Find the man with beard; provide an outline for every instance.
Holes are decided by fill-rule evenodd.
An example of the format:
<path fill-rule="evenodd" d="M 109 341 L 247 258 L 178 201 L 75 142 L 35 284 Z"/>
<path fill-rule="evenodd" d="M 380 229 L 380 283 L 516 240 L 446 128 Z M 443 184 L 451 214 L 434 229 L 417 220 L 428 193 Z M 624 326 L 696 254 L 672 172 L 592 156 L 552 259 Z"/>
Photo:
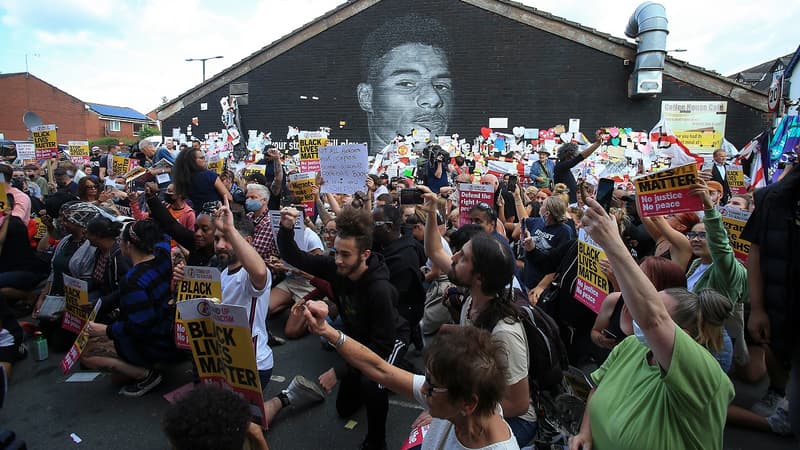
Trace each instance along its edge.
<path fill-rule="evenodd" d="M 448 38 L 442 24 L 431 18 L 410 14 L 386 22 L 371 33 L 364 42 L 361 54 L 362 82 L 358 84 L 356 92 L 359 105 L 367 114 L 370 137 L 369 153 L 377 154 L 398 135 L 409 135 L 413 129 L 427 129 L 434 135 L 445 136 L 453 106 L 453 88 L 447 52 Z"/>
<path fill-rule="evenodd" d="M 426 293 L 423 284 L 423 275 L 420 269 L 425 263 L 427 259 L 422 245 L 412 236 L 401 236 L 402 217 L 398 208 L 390 205 L 384 205 L 373 210 L 372 215 L 375 224 L 374 235 L 374 250 L 384 256 L 386 264 L 390 272 L 390 281 L 399 292 L 399 313 L 408 321 L 411 332 L 411 341 L 419 351 L 424 347 L 418 325 L 422 317 Z"/>
<path fill-rule="evenodd" d="M 381 255 L 371 251 L 373 236 L 373 221 L 368 211 L 345 207 L 336 218 L 337 234 L 335 241 L 335 256 L 310 255 L 299 250 L 294 240 L 294 224 L 299 214 L 295 208 L 284 208 L 281 212 L 281 221 L 277 239 L 280 253 L 288 263 L 317 277 L 327 280 L 332 287 L 333 299 L 341 315 L 345 331 L 390 363 L 401 357 L 408 338 L 408 323 L 397 313 L 398 291 L 391 283 L 389 270 Z M 350 365 L 329 369 L 319 377 L 320 384 L 329 393 L 341 379 L 337 400 L 337 413 L 343 417 L 353 416 L 363 403 L 367 408 L 368 431 L 362 449 L 385 449 L 386 420 L 388 412 L 388 393 L 384 388 L 371 381 Z M 301 313 L 301 309 L 295 309 L 294 313 Z"/>

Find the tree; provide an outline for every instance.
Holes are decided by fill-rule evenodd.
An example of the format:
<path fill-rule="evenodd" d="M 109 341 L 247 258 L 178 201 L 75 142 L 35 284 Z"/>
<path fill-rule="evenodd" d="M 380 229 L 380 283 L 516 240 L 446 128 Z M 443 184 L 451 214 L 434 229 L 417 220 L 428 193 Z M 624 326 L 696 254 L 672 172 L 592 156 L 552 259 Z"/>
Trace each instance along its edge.
<path fill-rule="evenodd" d="M 139 139 L 143 139 L 151 136 L 155 136 L 160 134 L 160 130 L 158 128 L 146 125 L 143 125 L 137 134 Z"/>

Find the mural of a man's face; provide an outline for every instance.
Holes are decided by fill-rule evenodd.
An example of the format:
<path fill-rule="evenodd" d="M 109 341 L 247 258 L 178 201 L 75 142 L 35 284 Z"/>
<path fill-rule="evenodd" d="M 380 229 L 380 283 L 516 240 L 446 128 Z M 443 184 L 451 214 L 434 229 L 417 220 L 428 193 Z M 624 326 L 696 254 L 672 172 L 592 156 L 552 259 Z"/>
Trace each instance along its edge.
<path fill-rule="evenodd" d="M 446 53 L 440 48 L 419 43 L 406 43 L 394 48 L 382 56 L 375 64 L 370 80 L 359 84 L 357 90 L 359 105 L 367 113 L 370 136 L 370 153 L 380 152 L 397 134 L 407 135 L 414 129 L 428 128 L 435 135 L 445 135 L 453 106 L 453 85 Z"/>

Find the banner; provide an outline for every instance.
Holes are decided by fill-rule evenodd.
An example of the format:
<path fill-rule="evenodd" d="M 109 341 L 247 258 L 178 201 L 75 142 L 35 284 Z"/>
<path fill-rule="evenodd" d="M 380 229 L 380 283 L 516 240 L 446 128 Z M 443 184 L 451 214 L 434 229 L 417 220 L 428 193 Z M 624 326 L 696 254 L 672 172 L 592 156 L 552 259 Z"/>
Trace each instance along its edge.
<path fill-rule="evenodd" d="M 56 125 L 52 124 L 48 125 L 42 125 L 31 128 L 37 160 L 44 160 L 58 157 L 58 149 Z"/>
<path fill-rule="evenodd" d="M 607 257 L 601 248 L 597 246 L 585 230 L 580 230 L 579 234 L 578 251 L 578 261 L 577 278 L 575 287 L 574 298 L 582 303 L 596 313 L 599 312 L 603 301 L 610 292 L 611 288 L 610 284 L 606 276 L 600 268 L 599 261 Z"/>
<path fill-rule="evenodd" d="M 70 157 L 71 161 L 77 166 L 81 168 L 90 162 L 89 145 L 88 141 L 68 141 L 68 150 Z"/>
<path fill-rule="evenodd" d="M 91 311 L 86 307 L 90 305 L 88 294 L 88 282 L 63 274 L 64 286 L 65 312 L 62 324 L 62 328 L 74 333 L 80 333 Z"/>
<path fill-rule="evenodd" d="M 490 208 L 494 208 L 494 191 L 492 186 L 488 185 L 460 183 L 458 187 L 459 221 L 459 227 L 470 223 L 469 212 L 471 208 L 480 203 L 486 203 Z"/>
<path fill-rule="evenodd" d="M 731 166 L 726 169 L 726 180 L 732 194 L 744 194 L 747 192 L 743 169 L 742 166 Z"/>
<path fill-rule="evenodd" d="M 192 354 L 199 377 L 204 383 L 220 385 L 240 394 L 250 405 L 251 412 L 262 418 L 262 426 L 266 427 L 262 390 L 257 367 L 253 340 L 248 318 L 248 309 L 242 306 L 216 304 L 210 299 L 189 299 L 178 303 L 178 308 L 186 323 Z"/>
<path fill-rule="evenodd" d="M 319 148 L 320 170 L 324 183 L 321 187 L 321 193 L 333 193 L 352 194 L 356 192 L 365 190 L 365 183 L 368 167 L 368 157 L 366 144 L 347 144 L 349 145 L 328 146 Z"/>
<path fill-rule="evenodd" d="M 672 168 L 646 175 L 633 179 L 636 189 L 636 199 L 639 205 L 642 217 L 647 217 L 688 212 L 701 211 L 703 207 L 702 200 L 698 197 L 687 194 L 691 185 L 695 184 L 697 179 L 697 167 L 694 163 Z"/>
<path fill-rule="evenodd" d="M 319 153 L 318 149 L 327 145 L 327 134 L 321 131 L 314 132 L 304 131 L 300 131 L 298 138 L 299 152 L 299 167 L 301 172 L 318 172 L 320 165 Z"/>
<path fill-rule="evenodd" d="M 727 107 L 727 101 L 662 101 L 661 117 L 672 130 L 677 138 L 692 151 L 705 154 L 711 154 L 716 149 L 720 148 L 725 134 Z"/>
<path fill-rule="evenodd" d="M 200 298 L 213 298 L 222 299 L 222 293 L 219 269 L 212 267 L 184 266 L 184 278 L 176 283 L 175 292 L 175 298 L 176 302 L 181 302 L 189 299 Z M 185 349 L 190 349 L 188 336 L 186 334 L 186 326 L 185 322 L 181 317 L 179 312 L 176 308 L 175 325 L 175 342 L 177 347 Z"/>
<path fill-rule="evenodd" d="M 97 303 L 89 314 L 87 320 L 81 328 L 78 336 L 72 346 L 63 359 L 61 363 L 62 373 L 67 374 L 79 359 L 88 341 L 89 337 L 87 328 L 89 322 L 94 322 L 102 303 L 102 299 L 98 299 Z"/>
<path fill-rule="evenodd" d="M 750 249 L 751 242 L 741 238 L 741 234 L 747 222 L 751 215 L 749 211 L 730 206 L 722 206 L 717 208 L 722 217 L 722 223 L 728 234 L 729 242 L 737 259 L 746 265 Z"/>

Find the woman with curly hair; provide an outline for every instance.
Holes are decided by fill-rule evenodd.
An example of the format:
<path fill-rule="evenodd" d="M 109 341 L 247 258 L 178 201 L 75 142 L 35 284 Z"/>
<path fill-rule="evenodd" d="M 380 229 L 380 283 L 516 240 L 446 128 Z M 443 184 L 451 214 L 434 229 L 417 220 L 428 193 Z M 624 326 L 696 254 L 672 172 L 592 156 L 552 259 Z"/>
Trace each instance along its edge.
<path fill-rule="evenodd" d="M 174 188 L 174 193 L 189 199 L 195 211 L 201 211 L 205 204 L 220 202 L 226 197 L 232 202 L 232 196 L 222 181 L 215 172 L 207 169 L 205 155 L 201 149 L 189 148 L 179 154 L 171 171 Z"/>

